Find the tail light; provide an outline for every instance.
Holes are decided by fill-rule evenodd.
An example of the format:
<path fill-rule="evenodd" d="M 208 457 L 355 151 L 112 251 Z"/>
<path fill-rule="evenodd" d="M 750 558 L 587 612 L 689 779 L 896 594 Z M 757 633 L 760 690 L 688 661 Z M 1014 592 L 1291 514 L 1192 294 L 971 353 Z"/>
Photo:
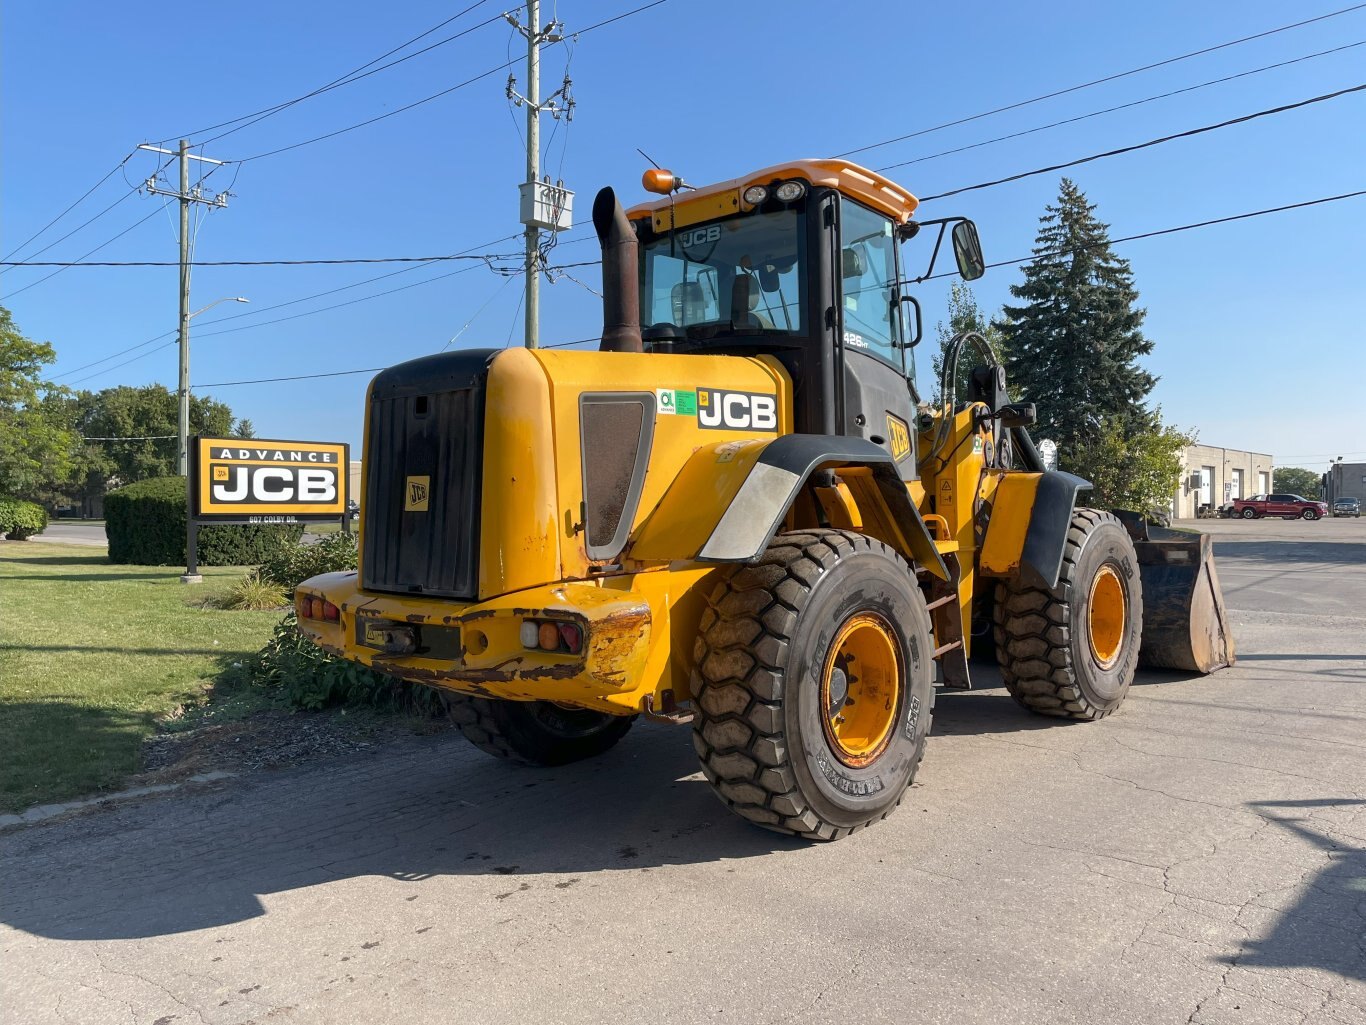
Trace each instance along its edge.
<path fill-rule="evenodd" d="M 340 620 L 340 610 L 336 605 L 317 596 L 298 593 L 295 599 L 295 607 L 297 618 L 336 622 Z"/>
<path fill-rule="evenodd" d="M 584 630 L 576 623 L 560 620 L 540 620 L 526 619 L 521 622 L 520 639 L 523 646 L 528 649 L 573 654 L 577 655 L 583 651 Z"/>

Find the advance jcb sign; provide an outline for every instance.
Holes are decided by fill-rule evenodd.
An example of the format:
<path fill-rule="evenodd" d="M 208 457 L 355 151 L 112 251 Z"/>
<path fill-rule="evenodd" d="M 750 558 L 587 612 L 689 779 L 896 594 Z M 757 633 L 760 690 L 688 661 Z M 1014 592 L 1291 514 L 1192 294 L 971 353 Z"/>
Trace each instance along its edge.
<path fill-rule="evenodd" d="M 349 448 L 346 444 L 334 443 L 196 437 L 192 473 L 193 517 L 205 521 L 233 521 L 249 523 L 272 523 L 341 518 L 347 513 Z"/>

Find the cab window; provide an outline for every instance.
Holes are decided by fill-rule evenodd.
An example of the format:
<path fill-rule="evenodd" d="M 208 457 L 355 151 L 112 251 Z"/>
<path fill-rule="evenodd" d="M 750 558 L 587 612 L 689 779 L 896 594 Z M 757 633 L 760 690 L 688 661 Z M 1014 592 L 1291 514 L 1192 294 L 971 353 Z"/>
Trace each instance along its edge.
<path fill-rule="evenodd" d="M 899 368 L 903 365 L 899 311 L 896 306 L 896 249 L 893 223 L 889 219 L 841 196 L 840 249 L 840 272 L 842 283 L 842 337 L 846 348 L 875 356 Z"/>
<path fill-rule="evenodd" d="M 642 247 L 642 315 L 646 326 L 670 325 L 683 331 L 691 341 L 723 336 L 805 335 L 804 216 L 792 207 L 778 211 L 743 215 L 681 228 L 655 237 Z"/>

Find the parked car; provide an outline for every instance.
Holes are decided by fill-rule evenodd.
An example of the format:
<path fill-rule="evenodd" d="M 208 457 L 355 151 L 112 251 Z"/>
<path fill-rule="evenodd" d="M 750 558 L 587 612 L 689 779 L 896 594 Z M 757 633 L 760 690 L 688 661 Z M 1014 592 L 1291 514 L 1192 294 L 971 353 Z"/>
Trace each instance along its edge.
<path fill-rule="evenodd" d="M 1350 497 L 1337 499 L 1333 504 L 1332 513 L 1333 517 L 1350 517 L 1359 518 L 1361 513 L 1361 504 L 1358 498 Z"/>
<path fill-rule="evenodd" d="M 1302 518 L 1306 520 L 1315 520 L 1328 515 L 1329 509 L 1326 503 L 1314 500 L 1309 500 L 1297 495 L 1283 494 L 1256 495 L 1245 499 L 1234 499 L 1234 516 L 1249 519 L 1270 516 L 1277 516 L 1287 519 Z"/>

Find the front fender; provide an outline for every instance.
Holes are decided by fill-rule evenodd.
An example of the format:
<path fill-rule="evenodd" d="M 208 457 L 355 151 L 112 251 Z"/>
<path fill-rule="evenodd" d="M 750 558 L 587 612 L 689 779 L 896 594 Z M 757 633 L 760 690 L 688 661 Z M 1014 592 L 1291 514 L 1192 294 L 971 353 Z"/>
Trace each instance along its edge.
<path fill-rule="evenodd" d="M 1091 489 L 1092 484 L 1081 477 L 1061 471 L 1029 472 L 1007 471 L 1001 478 L 992 501 L 991 513 L 979 559 L 980 570 L 987 576 L 1012 577 L 1022 571 L 1036 574 L 1049 589 L 1056 586 L 1078 492 Z"/>

